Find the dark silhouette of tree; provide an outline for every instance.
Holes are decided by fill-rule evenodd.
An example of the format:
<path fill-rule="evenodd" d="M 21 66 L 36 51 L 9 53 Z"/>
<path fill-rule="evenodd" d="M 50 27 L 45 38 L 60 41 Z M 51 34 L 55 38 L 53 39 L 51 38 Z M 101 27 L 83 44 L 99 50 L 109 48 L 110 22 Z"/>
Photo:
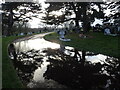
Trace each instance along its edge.
<path fill-rule="evenodd" d="M 2 23 L 3 29 L 4 31 L 4 28 L 7 28 L 7 34 L 8 36 L 12 34 L 12 28 L 14 24 L 15 21 L 22 22 L 24 24 L 26 21 L 27 23 L 29 19 L 32 19 L 30 18 L 34 16 L 27 16 L 27 13 L 32 12 L 33 13 L 37 13 L 39 9 L 40 11 L 41 9 L 41 5 L 39 4 L 34 3 L 30 2 L 6 2 L 2 4 L 2 8 L 4 12 L 3 15 L 2 19 L 3 25 Z M 19 8 L 22 7 L 22 9 Z"/>
<path fill-rule="evenodd" d="M 46 52 L 46 56 L 50 59 L 47 61 L 51 63 L 47 66 L 47 70 L 44 74 L 44 77 L 47 79 L 52 79 L 60 83 L 61 84 L 65 85 L 69 88 L 76 89 L 80 89 L 91 90 L 93 88 L 97 88 L 98 90 L 101 88 L 99 87 L 100 85 L 102 89 L 105 84 L 106 86 L 106 82 L 108 78 L 108 76 L 104 74 L 100 73 L 101 71 L 102 73 L 102 67 L 104 67 L 100 64 L 102 63 L 99 63 L 93 64 L 85 60 L 83 61 L 81 60 L 85 59 L 86 53 L 85 51 L 82 51 L 82 55 L 75 49 L 76 50 L 71 50 L 69 51 L 74 52 L 75 55 L 73 56 L 67 55 L 62 52 L 62 53 L 58 50 L 57 50 L 48 49 L 43 52 Z M 79 56 L 83 56 L 78 60 L 76 59 L 77 55 Z"/>
<path fill-rule="evenodd" d="M 39 67 L 40 67 L 43 62 L 43 56 L 38 54 L 39 50 L 38 51 L 32 50 L 25 52 L 19 52 L 17 53 L 13 44 L 10 44 L 8 48 L 9 53 L 10 57 L 14 57 L 12 60 L 14 67 L 17 71 L 17 73 L 21 80 L 24 85 L 28 84 L 33 77 L 34 73 L 35 70 Z"/>
<path fill-rule="evenodd" d="M 90 23 L 93 22 L 94 22 L 96 16 L 96 18 L 103 18 L 104 16 L 102 4 L 103 4 L 105 3 L 91 2 L 58 2 L 60 3 L 56 2 L 47 2 L 51 5 L 47 8 L 47 10 L 49 13 L 53 11 L 56 11 L 64 9 L 63 14 L 64 15 L 59 15 L 63 18 L 62 19 L 58 17 L 57 17 L 54 19 L 58 18 L 58 22 L 62 22 L 61 23 L 71 20 L 74 20 L 75 22 L 75 26 L 78 27 L 79 27 L 79 21 L 83 22 L 83 30 L 86 34 L 87 30 L 88 32 L 90 28 Z M 99 11 L 95 10 L 97 9 L 95 9 L 91 7 L 95 5 L 97 5 L 99 9 Z M 67 18 L 67 16 L 69 16 L 73 14 L 74 12 L 75 16 L 74 18 Z M 48 18 L 46 17 L 47 18 L 43 20 L 45 20 Z"/>
<path fill-rule="evenodd" d="M 108 16 L 105 17 L 104 22 L 106 22 L 110 20 L 113 20 L 114 18 L 115 22 L 114 23 L 116 23 L 116 22 L 117 21 L 118 24 L 119 21 L 116 20 L 117 19 L 119 20 L 120 14 L 119 10 L 120 6 L 120 1 L 117 2 L 112 2 L 106 3 L 106 7 L 104 8 L 109 9 L 110 9 L 110 13 L 111 12 Z"/>
<path fill-rule="evenodd" d="M 95 90 L 119 90 L 120 86 L 120 60 L 112 57 L 107 57 L 105 61 L 103 60 L 101 60 L 101 62 L 92 63 L 91 61 L 87 61 L 86 58 L 86 56 L 91 56 L 97 55 L 91 52 L 89 52 L 81 51 L 81 53 L 76 49 L 66 49 L 65 47 L 64 51 L 61 51 L 61 49 L 53 49 L 47 48 L 42 51 L 31 50 L 26 52 L 18 52 L 16 57 L 12 60 L 16 70 L 17 70 L 17 72 L 22 81 L 28 84 L 33 77 L 34 71 L 43 64 L 44 58 L 45 57 L 48 59 L 46 60 L 45 58 L 45 62 L 49 62 L 49 64 L 47 66 L 47 70 L 43 73 L 43 77 L 48 80 L 51 79 L 72 89 L 76 89 Z M 9 53 L 15 54 L 14 53 L 14 46 L 11 44 L 9 48 Z M 111 83 L 110 82 L 109 86 L 107 86 L 108 82 L 108 79 Z M 103 62 L 103 64 L 100 63 Z"/>
<path fill-rule="evenodd" d="M 62 8 L 64 7 L 62 5 L 64 4 L 60 2 L 61 3 L 57 2 L 49 2 L 51 3 L 49 7 L 45 10 L 46 12 L 45 11 L 45 15 L 46 16 L 42 17 L 43 23 L 45 23 L 51 25 L 57 25 L 55 26 L 62 24 L 66 18 L 65 19 L 65 14 L 64 13 L 61 15 L 57 15 L 51 14 L 52 11 L 56 11 L 61 9 Z"/>
<path fill-rule="evenodd" d="M 119 59 L 107 57 L 105 61 L 106 61 L 103 65 L 103 69 L 106 70 L 110 77 L 111 82 L 110 89 L 111 90 L 116 89 L 114 90 L 119 90 L 120 88 L 120 72 L 119 74 L 120 70 L 120 57 Z"/>

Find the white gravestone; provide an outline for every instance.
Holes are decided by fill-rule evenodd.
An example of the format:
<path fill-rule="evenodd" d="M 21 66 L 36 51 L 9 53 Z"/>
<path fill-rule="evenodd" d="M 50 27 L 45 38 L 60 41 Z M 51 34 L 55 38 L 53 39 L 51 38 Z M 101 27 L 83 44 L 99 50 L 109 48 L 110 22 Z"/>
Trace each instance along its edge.
<path fill-rule="evenodd" d="M 66 39 L 65 36 L 66 32 L 65 34 L 65 30 L 60 30 L 59 33 L 60 37 L 59 40 L 64 41 L 70 41 L 70 39 Z"/>
<path fill-rule="evenodd" d="M 60 30 L 59 35 L 60 33 L 60 38 L 64 39 L 65 37 L 65 31 L 64 30 Z"/>
<path fill-rule="evenodd" d="M 109 28 L 106 28 L 104 31 L 104 35 L 110 35 L 111 33 Z"/>

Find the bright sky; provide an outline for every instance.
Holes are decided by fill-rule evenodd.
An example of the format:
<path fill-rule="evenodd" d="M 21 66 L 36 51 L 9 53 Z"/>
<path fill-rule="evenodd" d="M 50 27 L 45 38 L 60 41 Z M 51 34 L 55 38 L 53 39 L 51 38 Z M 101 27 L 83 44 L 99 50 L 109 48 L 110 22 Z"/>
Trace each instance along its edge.
<path fill-rule="evenodd" d="M 34 20 L 30 20 L 29 23 L 32 29 L 33 28 L 38 28 L 43 26 L 46 25 L 42 23 L 40 19 L 36 18 L 33 17 L 32 19 Z M 49 4 L 45 4 L 45 2 L 43 2 L 47 0 L 33 0 L 36 1 L 34 2 L 41 3 L 42 7 L 42 11 L 43 13 L 45 9 L 46 8 L 50 5 Z M 44 16 L 44 14 L 42 13 L 40 15 L 39 13 L 39 18 L 43 18 L 41 17 Z"/>
<path fill-rule="evenodd" d="M 102 24 L 102 20 L 96 19 L 95 17 L 95 20 L 93 24 L 91 25 L 94 26 L 97 24 L 103 25 Z"/>
<path fill-rule="evenodd" d="M 0 5 L 2 2 L 2 0 L 0 0 Z"/>

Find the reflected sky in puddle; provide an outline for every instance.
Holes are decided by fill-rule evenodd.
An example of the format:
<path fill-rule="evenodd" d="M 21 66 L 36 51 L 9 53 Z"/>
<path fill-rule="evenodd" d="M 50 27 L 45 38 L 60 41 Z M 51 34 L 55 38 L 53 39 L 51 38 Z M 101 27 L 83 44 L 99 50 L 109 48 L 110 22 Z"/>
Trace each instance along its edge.
<path fill-rule="evenodd" d="M 27 51 L 32 49 L 39 50 L 46 48 L 52 48 L 53 49 L 60 48 L 60 45 L 58 44 L 47 41 L 46 41 L 42 38 L 37 38 L 39 39 L 35 39 L 23 41 L 15 43 L 15 46 L 18 51 L 22 52 Z"/>
<path fill-rule="evenodd" d="M 47 41 L 42 38 L 34 38 L 36 39 L 32 39 L 18 42 L 14 43 L 17 54 L 17 60 L 13 60 L 14 66 L 18 73 L 18 75 L 21 79 L 23 83 L 27 85 L 27 87 L 32 88 L 85 88 L 86 86 L 90 88 L 96 87 L 99 84 L 99 85 L 103 85 L 103 83 L 105 87 L 109 74 L 110 76 L 109 72 L 106 71 L 108 67 L 102 66 L 105 64 L 111 65 L 106 61 L 107 57 L 109 59 L 110 57 L 100 54 L 95 54 L 91 52 L 79 51 L 73 48 L 74 47 L 69 47 L 67 46 L 65 47 L 58 44 Z M 101 75 L 103 79 L 103 81 L 100 81 Z M 96 75 L 97 77 L 99 79 L 96 79 Z M 91 81 L 95 81 L 94 83 Z M 113 60 L 114 60 L 114 58 L 112 58 Z M 119 60 L 117 59 L 115 59 L 115 60 Z M 100 82 L 102 83 L 98 83 L 99 82 Z"/>
<path fill-rule="evenodd" d="M 43 75 L 47 69 L 47 65 L 51 64 L 50 63 L 46 61 L 45 57 L 44 60 L 40 68 L 39 66 L 37 70 L 35 70 L 33 80 L 37 82 L 44 82 L 45 81 L 45 77 L 44 79 Z"/>
<path fill-rule="evenodd" d="M 107 56 L 100 54 L 93 56 L 86 56 L 86 60 L 92 62 L 93 63 L 100 62 L 102 65 L 104 63 L 106 58 L 107 58 Z"/>
<path fill-rule="evenodd" d="M 17 51 L 18 52 L 25 52 L 33 49 L 38 50 L 42 50 L 47 48 L 56 49 L 60 48 L 60 45 L 58 44 L 47 41 L 46 40 L 42 38 L 37 38 L 39 39 L 35 39 L 23 41 L 15 43 L 14 44 Z M 86 60 L 89 61 L 91 61 L 93 63 L 99 62 L 104 63 L 100 61 L 105 61 L 105 60 L 107 56 L 100 54 L 97 55 L 87 56 L 86 55 Z M 64 52 L 65 54 L 73 56 L 74 54 L 74 50 L 73 52 L 69 51 L 75 49 L 72 47 L 66 46 L 65 48 L 66 50 Z M 81 51 L 78 52 L 81 54 Z"/>

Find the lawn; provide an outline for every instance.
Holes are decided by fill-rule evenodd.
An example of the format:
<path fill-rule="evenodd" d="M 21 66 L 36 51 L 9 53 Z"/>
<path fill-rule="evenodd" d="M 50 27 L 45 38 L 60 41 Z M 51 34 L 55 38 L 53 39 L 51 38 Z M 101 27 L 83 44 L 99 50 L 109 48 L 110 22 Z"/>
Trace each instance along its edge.
<path fill-rule="evenodd" d="M 71 41 L 69 42 L 64 42 L 59 40 L 59 37 L 57 33 L 52 33 L 48 35 L 47 35 L 44 37 L 45 39 L 56 43 L 63 44 L 67 46 L 71 46 L 79 50 L 91 51 L 95 53 L 98 53 L 114 57 L 119 57 L 119 55 L 120 51 L 118 47 L 119 45 L 119 41 L 118 43 L 119 39 L 118 36 L 112 36 L 104 35 L 103 33 L 97 32 L 91 32 L 86 35 L 93 36 L 90 38 L 81 38 L 80 39 L 79 34 L 75 33 L 71 33 L 66 35 L 65 37 L 71 39 Z"/>
<path fill-rule="evenodd" d="M 17 75 L 16 70 L 15 70 L 11 60 L 9 59 L 7 51 L 8 44 L 17 38 L 20 38 L 22 36 L 9 36 L 11 37 L 6 37 L 2 38 L 2 87 L 5 88 L 22 88 L 23 86 Z"/>
<path fill-rule="evenodd" d="M 2 65 L 2 38 L 0 36 L 0 90 L 2 86 L 2 67 L 1 69 Z"/>

